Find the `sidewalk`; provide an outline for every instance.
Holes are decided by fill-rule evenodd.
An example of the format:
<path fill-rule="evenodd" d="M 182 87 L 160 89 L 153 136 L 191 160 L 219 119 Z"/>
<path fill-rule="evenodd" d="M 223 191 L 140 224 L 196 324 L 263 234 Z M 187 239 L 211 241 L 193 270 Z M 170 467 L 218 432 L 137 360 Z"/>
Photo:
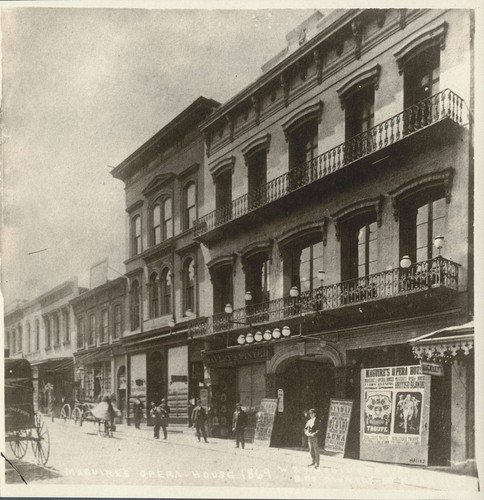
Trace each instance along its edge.
<path fill-rule="evenodd" d="M 381 478 L 382 484 L 406 486 L 415 486 L 432 489 L 455 491 L 478 491 L 478 478 L 471 476 L 455 474 L 448 469 L 438 468 L 431 468 L 374 462 L 330 456 L 321 454 L 320 469 L 324 473 L 335 471 L 343 472 L 348 478 L 355 477 Z M 247 443 L 245 449 L 236 449 L 232 439 L 208 438 L 208 443 L 198 442 L 192 429 L 187 426 L 169 425 L 167 441 L 160 439 L 160 444 L 175 444 L 179 446 L 199 447 L 205 450 L 210 450 L 229 455 L 245 455 L 254 460 L 254 464 L 260 462 L 286 468 L 290 471 L 295 468 L 305 467 L 310 459 L 308 451 L 280 448 L 263 447 L 252 443 Z M 118 425 L 116 434 L 122 436 L 153 440 L 153 428 L 145 425 L 138 430 L 134 426 Z"/>

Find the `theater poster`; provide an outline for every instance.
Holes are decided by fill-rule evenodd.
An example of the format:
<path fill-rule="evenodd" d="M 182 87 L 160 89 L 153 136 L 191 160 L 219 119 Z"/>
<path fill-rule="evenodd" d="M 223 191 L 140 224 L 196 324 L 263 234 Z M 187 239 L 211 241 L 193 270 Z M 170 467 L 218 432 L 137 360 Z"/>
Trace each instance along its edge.
<path fill-rule="evenodd" d="M 421 465 L 428 465 L 428 444 L 431 377 L 423 374 L 420 365 L 409 366 L 386 367 L 380 368 L 364 368 L 361 372 L 361 389 L 360 458 L 365 460 Z"/>

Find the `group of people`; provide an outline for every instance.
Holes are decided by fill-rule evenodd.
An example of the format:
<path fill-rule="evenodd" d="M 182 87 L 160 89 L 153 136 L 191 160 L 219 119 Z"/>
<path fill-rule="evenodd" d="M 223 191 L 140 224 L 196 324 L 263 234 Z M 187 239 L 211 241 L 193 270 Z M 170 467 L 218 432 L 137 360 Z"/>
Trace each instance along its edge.
<path fill-rule="evenodd" d="M 163 431 L 164 439 L 167 439 L 167 430 L 170 413 L 170 409 L 165 399 L 162 399 L 160 406 L 151 401 L 150 408 L 150 416 L 154 425 L 154 438 L 159 440 L 160 432 L 160 427 Z M 202 404 L 201 400 L 197 400 L 195 406 L 189 416 L 189 425 L 193 428 L 199 442 L 203 436 L 204 443 L 208 443 L 206 429 L 207 413 Z M 247 425 L 247 415 L 243 410 L 240 403 L 237 403 L 235 411 L 233 415 L 233 422 L 232 429 L 235 434 L 236 444 L 236 448 L 245 447 L 245 429 Z M 137 398 L 134 403 L 133 407 L 135 428 L 139 429 L 143 415 L 144 406 L 141 400 Z"/>

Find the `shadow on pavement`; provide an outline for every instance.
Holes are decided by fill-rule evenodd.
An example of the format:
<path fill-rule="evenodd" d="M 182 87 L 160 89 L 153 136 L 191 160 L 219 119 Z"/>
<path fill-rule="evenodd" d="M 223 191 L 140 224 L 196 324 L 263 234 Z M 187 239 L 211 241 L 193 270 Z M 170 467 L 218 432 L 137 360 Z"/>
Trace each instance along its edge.
<path fill-rule="evenodd" d="M 31 481 L 37 481 L 61 477 L 57 470 L 51 467 L 43 466 L 32 463 L 20 461 L 21 460 L 11 460 L 12 463 L 22 475 L 27 483 Z M 17 472 L 7 463 L 5 473 L 5 480 L 7 484 L 23 483 Z"/>

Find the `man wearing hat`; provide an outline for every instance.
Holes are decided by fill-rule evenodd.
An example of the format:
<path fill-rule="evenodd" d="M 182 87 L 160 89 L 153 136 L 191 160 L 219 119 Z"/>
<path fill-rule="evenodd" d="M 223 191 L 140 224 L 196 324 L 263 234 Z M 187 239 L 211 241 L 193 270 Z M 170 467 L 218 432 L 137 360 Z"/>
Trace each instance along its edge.
<path fill-rule="evenodd" d="M 208 443 L 207 438 L 205 427 L 205 423 L 207 419 L 207 415 L 205 409 L 202 407 L 201 400 L 197 400 L 197 405 L 193 410 L 191 419 L 197 435 L 198 441 L 200 441 L 202 433 L 205 443 Z"/>
<path fill-rule="evenodd" d="M 319 467 L 320 459 L 320 455 L 318 443 L 318 436 L 320 431 L 321 421 L 316 417 L 316 413 L 315 409 L 311 409 L 308 411 L 309 415 L 309 419 L 306 423 L 304 430 L 305 434 L 308 438 L 309 449 L 311 456 L 313 462 L 307 466 L 312 466 L 314 465 L 316 469 Z"/>
<path fill-rule="evenodd" d="M 156 406 L 155 402 L 151 402 L 150 407 L 150 415 L 152 419 L 154 426 L 154 437 L 155 439 L 159 439 L 159 433 L 161 425 L 161 413 L 160 408 Z"/>
<path fill-rule="evenodd" d="M 164 439 L 167 439 L 167 429 L 170 412 L 170 410 L 169 406 L 168 406 L 165 398 L 163 398 L 159 407 L 161 418 L 161 427 L 163 431 Z"/>
<path fill-rule="evenodd" d="M 232 427 L 232 431 L 235 432 L 236 444 L 236 448 L 239 448 L 239 442 L 244 450 L 245 445 L 245 439 L 244 432 L 247 425 L 247 414 L 243 411 L 240 403 L 236 403 L 236 409 L 233 415 Z"/>

